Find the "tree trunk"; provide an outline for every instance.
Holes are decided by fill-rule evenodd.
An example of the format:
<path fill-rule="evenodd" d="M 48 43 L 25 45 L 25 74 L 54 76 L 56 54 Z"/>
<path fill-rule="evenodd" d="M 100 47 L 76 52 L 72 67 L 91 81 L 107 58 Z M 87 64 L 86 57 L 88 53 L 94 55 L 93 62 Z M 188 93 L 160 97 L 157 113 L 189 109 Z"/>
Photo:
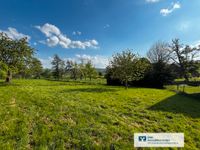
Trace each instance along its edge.
<path fill-rule="evenodd" d="M 128 89 L 128 81 L 126 79 L 125 84 L 125 88 Z"/>
<path fill-rule="evenodd" d="M 187 84 L 189 82 L 189 78 L 187 74 L 184 75 L 185 81 Z"/>
<path fill-rule="evenodd" d="M 11 71 L 8 70 L 7 73 L 6 82 L 9 83 L 10 83 L 12 78 L 12 74 Z"/>

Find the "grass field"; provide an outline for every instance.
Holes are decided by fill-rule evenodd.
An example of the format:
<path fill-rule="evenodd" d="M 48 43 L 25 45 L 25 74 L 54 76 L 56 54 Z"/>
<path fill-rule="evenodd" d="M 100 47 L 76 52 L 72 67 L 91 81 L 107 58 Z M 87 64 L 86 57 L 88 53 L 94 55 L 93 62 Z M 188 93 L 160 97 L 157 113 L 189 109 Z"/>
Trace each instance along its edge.
<path fill-rule="evenodd" d="M 122 87 L 112 87 L 101 84 L 82 82 L 64 82 L 41 80 L 14 80 L 11 85 L 0 84 L 0 149 L 99 149 L 103 148 L 106 149 L 113 148 L 122 150 L 127 149 L 134 149 L 133 144 L 134 144 L 133 137 L 135 132 L 185 132 L 185 149 L 200 149 L 200 100 L 179 94 L 172 91 L 166 90 L 139 88 L 130 88 L 126 90 Z M 199 87 L 194 88 L 198 91 Z"/>
<path fill-rule="evenodd" d="M 200 77 L 192 77 L 194 78 L 190 78 L 189 81 L 200 81 Z M 186 79 L 183 78 L 179 78 L 181 79 L 177 79 L 174 81 L 184 81 Z"/>

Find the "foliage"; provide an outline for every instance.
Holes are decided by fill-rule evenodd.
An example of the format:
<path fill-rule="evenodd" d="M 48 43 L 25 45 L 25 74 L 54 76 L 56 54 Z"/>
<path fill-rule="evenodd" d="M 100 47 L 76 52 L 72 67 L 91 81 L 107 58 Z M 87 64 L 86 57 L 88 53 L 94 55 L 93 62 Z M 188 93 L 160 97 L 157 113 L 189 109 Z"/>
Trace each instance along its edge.
<path fill-rule="evenodd" d="M 61 79 L 64 74 L 64 61 L 56 54 L 55 54 L 53 59 L 51 63 L 52 63 L 52 74 L 54 78 L 59 80 L 60 79 Z"/>
<path fill-rule="evenodd" d="M 79 65 L 75 60 L 74 62 L 69 60 L 68 60 L 66 64 L 66 72 L 69 73 L 72 79 L 77 80 L 79 77 L 82 80 L 84 77 L 86 81 L 86 78 L 89 78 L 91 82 L 91 79 L 95 77 L 97 74 L 96 70 L 92 64 L 91 60 L 89 60 L 84 64 L 82 61 Z"/>
<path fill-rule="evenodd" d="M 43 70 L 41 74 L 41 78 L 42 77 L 46 79 L 48 79 L 52 77 L 52 74 L 51 69 L 46 68 L 44 69 Z"/>
<path fill-rule="evenodd" d="M 66 73 L 69 73 L 71 78 L 75 80 L 77 80 L 77 79 L 81 72 L 80 71 L 79 65 L 75 62 L 68 60 L 66 63 L 66 68 L 65 66 Z"/>
<path fill-rule="evenodd" d="M 146 70 L 148 67 L 148 65 L 143 60 L 138 58 L 137 55 L 133 54 L 130 50 L 126 50 L 121 53 L 117 53 L 117 54 L 113 56 L 112 61 L 111 59 L 110 64 L 107 68 L 107 69 L 109 73 L 113 79 L 117 79 L 121 81 L 126 87 L 127 89 L 128 83 L 128 82 L 133 81 L 137 81 L 144 77 Z"/>
<path fill-rule="evenodd" d="M 158 63 L 152 64 L 152 70 L 147 74 L 148 78 L 147 82 L 148 82 L 153 86 L 151 87 L 163 88 L 164 86 L 164 85 L 172 83 L 175 77 L 174 76 L 172 71 L 171 70 L 170 65 L 167 64 L 163 62 L 156 62 Z"/>
<path fill-rule="evenodd" d="M 30 61 L 32 61 L 30 67 L 31 73 L 30 74 L 35 78 L 40 78 L 43 70 L 42 64 L 41 64 L 40 60 L 36 59 L 38 58 L 34 58 Z"/>
<path fill-rule="evenodd" d="M 0 61 L 0 79 L 6 78 L 6 74 L 8 73 L 6 73 L 8 69 L 7 65 Z"/>
<path fill-rule="evenodd" d="M 198 56 L 200 53 L 200 47 L 193 47 L 193 48 L 187 45 L 185 46 L 182 45 L 184 44 L 180 44 L 179 39 L 173 39 L 172 42 L 170 52 L 171 53 L 170 57 L 174 62 L 176 64 L 180 67 L 180 72 L 182 76 L 183 77 L 184 77 L 186 81 L 189 81 L 190 75 L 193 73 L 197 72 L 198 68 L 197 66 L 196 68 L 195 60 Z"/>
<path fill-rule="evenodd" d="M 91 82 L 92 77 L 93 77 L 97 76 L 97 72 L 95 68 L 93 66 L 91 61 L 89 60 L 85 65 L 85 69 L 86 75 L 90 80 Z"/>
<path fill-rule="evenodd" d="M 30 47 L 28 43 L 27 38 L 23 38 L 18 40 L 14 40 L 10 38 L 5 34 L 4 33 L 0 33 L 0 62 L 4 63 L 7 67 L 7 77 L 6 81 L 8 81 L 9 82 L 12 77 L 12 73 L 23 71 L 26 68 L 23 66 L 27 66 L 30 63 L 32 58 L 34 54 L 34 49 Z"/>

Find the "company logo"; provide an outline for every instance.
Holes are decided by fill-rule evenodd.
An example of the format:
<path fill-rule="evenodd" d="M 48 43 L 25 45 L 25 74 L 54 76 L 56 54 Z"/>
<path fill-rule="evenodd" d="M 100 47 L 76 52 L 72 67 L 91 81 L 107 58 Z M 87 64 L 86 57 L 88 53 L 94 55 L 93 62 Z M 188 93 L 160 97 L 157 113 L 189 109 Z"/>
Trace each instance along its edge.
<path fill-rule="evenodd" d="M 184 133 L 134 133 L 134 147 L 184 147 Z"/>
<path fill-rule="evenodd" d="M 140 142 L 146 142 L 147 138 L 146 136 L 139 136 L 138 139 Z"/>

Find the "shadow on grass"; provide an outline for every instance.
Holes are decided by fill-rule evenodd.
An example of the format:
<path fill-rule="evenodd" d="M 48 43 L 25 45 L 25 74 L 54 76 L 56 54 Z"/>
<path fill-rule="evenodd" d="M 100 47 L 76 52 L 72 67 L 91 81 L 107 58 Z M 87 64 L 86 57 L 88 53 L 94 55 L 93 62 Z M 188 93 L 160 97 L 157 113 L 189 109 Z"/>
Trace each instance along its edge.
<path fill-rule="evenodd" d="M 0 81 L 0 87 L 11 86 L 18 86 L 20 85 L 10 82 L 12 83 L 7 83 L 4 81 Z"/>
<path fill-rule="evenodd" d="M 171 112 L 177 114 L 182 114 L 186 116 L 188 116 L 194 118 L 200 118 L 200 99 L 194 97 L 196 94 L 195 95 L 191 94 L 189 95 L 177 94 L 164 100 L 154 105 L 147 109 L 155 111 Z M 200 93 L 198 94 L 199 96 L 200 94 Z"/>
<path fill-rule="evenodd" d="M 192 94 L 186 94 L 186 96 L 191 97 L 192 97 L 199 100 L 200 102 L 200 93 L 196 93 Z"/>
<path fill-rule="evenodd" d="M 117 90 L 117 89 L 103 88 L 80 88 L 76 89 L 67 89 L 62 92 L 87 92 L 96 93 L 111 92 L 116 92 Z"/>
<path fill-rule="evenodd" d="M 50 79 L 46 79 L 44 80 L 51 81 L 62 82 L 67 83 L 71 83 L 83 85 L 106 85 L 106 83 L 102 83 L 101 81 L 94 80 L 96 79 L 90 81 L 88 80 L 78 80 L 80 79 L 76 80 L 62 80 Z"/>

